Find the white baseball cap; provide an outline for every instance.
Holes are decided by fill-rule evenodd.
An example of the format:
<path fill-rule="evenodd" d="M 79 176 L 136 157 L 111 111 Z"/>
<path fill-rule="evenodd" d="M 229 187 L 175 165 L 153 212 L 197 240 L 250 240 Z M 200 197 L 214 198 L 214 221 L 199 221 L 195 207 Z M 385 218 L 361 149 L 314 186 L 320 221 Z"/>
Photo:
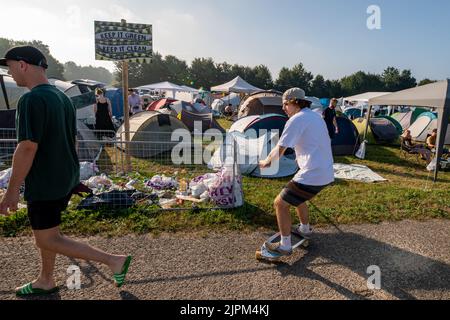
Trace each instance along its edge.
<path fill-rule="evenodd" d="M 287 101 L 294 100 L 303 100 L 308 102 L 310 101 L 306 99 L 305 91 L 303 89 L 297 88 L 292 88 L 288 90 L 283 94 L 283 103 Z"/>

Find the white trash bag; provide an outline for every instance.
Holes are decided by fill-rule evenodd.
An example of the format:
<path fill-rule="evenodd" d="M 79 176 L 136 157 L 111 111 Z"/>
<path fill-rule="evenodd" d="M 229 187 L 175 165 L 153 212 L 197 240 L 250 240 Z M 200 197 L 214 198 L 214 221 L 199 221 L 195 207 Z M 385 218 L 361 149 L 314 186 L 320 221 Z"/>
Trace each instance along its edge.
<path fill-rule="evenodd" d="M 92 177 L 96 175 L 99 171 L 98 167 L 94 164 L 89 162 L 81 162 L 80 165 L 80 180 L 82 181 L 87 180 Z"/>
<path fill-rule="evenodd" d="M 12 170 L 11 168 L 5 170 L 0 172 L 0 189 L 6 189 L 8 188 L 10 177 L 11 179 Z"/>
<path fill-rule="evenodd" d="M 355 156 L 360 159 L 363 160 L 365 159 L 366 153 L 366 144 L 368 143 L 367 141 L 363 141 L 363 142 L 360 147 L 358 151 L 356 152 Z"/>
<path fill-rule="evenodd" d="M 219 173 L 217 173 L 217 178 L 205 181 L 208 186 L 210 198 L 218 207 L 229 208 L 235 208 L 243 206 L 244 200 L 242 185 L 242 177 L 238 166 L 229 165 L 225 165 Z"/>

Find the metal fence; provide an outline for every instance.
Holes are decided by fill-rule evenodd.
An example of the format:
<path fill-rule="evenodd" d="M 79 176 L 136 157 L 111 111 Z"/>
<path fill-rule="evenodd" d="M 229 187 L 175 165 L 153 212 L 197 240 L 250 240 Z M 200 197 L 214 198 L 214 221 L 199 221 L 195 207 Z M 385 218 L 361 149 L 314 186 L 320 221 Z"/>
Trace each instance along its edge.
<path fill-rule="evenodd" d="M 158 206 L 164 209 L 177 210 L 193 209 L 192 206 L 207 209 L 219 209 L 233 208 L 244 200 L 235 196 L 239 191 L 242 195 L 242 181 L 237 170 L 236 147 L 234 141 L 225 140 L 224 135 L 212 134 L 193 134 L 180 131 L 175 134 L 171 132 L 130 132 L 130 142 L 125 142 L 125 135 L 109 131 L 79 130 L 77 142 L 77 152 L 80 163 L 80 178 L 93 190 L 95 195 L 84 199 L 76 205 L 81 209 L 90 209 L 101 208 L 103 203 L 109 201 L 116 208 L 130 207 L 132 203 Z M 17 144 L 14 130 L 0 130 L 2 134 L 0 141 L 0 171 L 11 167 L 13 154 Z M 222 153 L 223 170 L 218 172 L 207 166 L 218 148 L 228 151 Z"/>

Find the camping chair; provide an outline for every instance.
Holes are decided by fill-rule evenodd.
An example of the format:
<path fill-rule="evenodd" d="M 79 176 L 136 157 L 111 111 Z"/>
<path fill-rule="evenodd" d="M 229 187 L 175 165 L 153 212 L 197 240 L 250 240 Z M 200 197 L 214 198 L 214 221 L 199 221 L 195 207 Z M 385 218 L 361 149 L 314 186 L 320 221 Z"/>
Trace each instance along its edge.
<path fill-rule="evenodd" d="M 421 156 L 419 152 L 417 151 L 412 151 L 412 148 L 406 144 L 404 138 L 402 137 L 400 137 L 400 156 L 406 160 L 411 157 L 414 157 L 415 159 L 417 164 L 420 164 L 421 162 Z"/>

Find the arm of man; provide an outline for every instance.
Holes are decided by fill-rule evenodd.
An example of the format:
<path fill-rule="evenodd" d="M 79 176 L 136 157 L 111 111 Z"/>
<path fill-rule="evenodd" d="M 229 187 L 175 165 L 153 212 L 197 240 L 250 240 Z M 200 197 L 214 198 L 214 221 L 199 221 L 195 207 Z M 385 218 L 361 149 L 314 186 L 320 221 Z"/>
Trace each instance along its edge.
<path fill-rule="evenodd" d="M 109 114 L 112 119 L 112 105 L 110 100 L 108 99 L 107 99 Z"/>
<path fill-rule="evenodd" d="M 282 134 L 278 143 L 276 147 L 272 151 L 267 158 L 259 163 L 261 168 L 265 168 L 270 167 L 271 163 L 281 158 L 285 153 L 288 148 L 294 148 L 297 140 L 303 133 L 306 127 L 301 125 L 297 127 L 290 119 L 286 125 L 283 134 Z"/>
<path fill-rule="evenodd" d="M 336 132 L 337 135 L 339 132 L 339 128 L 337 122 L 337 118 L 335 117 L 333 118 L 333 122 Z"/>
<path fill-rule="evenodd" d="M 266 168 L 270 167 L 271 163 L 280 159 L 285 153 L 287 149 L 287 148 L 280 146 L 277 145 L 271 152 L 266 159 L 259 162 L 259 163 L 260 168 Z"/>
<path fill-rule="evenodd" d="M 7 192 L 0 204 L 0 215 L 8 215 L 17 210 L 17 208 L 20 196 L 20 188 L 29 172 L 31 168 L 38 148 L 38 144 L 30 141 L 22 141 L 17 147 L 13 157 L 12 173 Z"/>

